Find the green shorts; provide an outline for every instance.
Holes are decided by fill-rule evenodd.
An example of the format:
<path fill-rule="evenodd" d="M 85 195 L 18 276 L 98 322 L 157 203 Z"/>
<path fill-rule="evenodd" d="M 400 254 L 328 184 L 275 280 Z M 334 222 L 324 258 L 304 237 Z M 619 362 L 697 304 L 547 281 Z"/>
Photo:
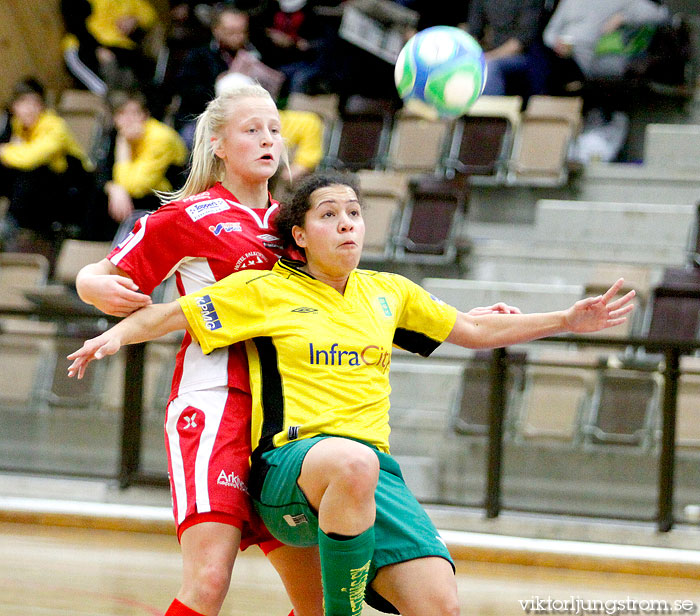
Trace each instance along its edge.
<path fill-rule="evenodd" d="M 392 605 L 371 590 L 369 584 L 380 567 L 423 557 L 435 556 L 445 558 L 454 566 L 451 556 L 432 522 L 406 485 L 397 462 L 389 455 L 372 448 L 379 460 L 380 472 L 376 493 L 375 550 L 368 578 L 368 587 L 365 600 L 371 606 L 384 612 L 397 613 Z M 260 493 L 251 492 L 255 507 L 267 527 L 274 537 L 288 545 L 301 546 L 317 545 L 318 541 L 318 522 L 317 513 L 309 504 L 297 483 L 304 458 L 311 447 L 328 436 L 319 436 L 293 442 L 264 453 L 260 463 L 256 463 L 251 470 L 251 484 L 261 485 Z"/>

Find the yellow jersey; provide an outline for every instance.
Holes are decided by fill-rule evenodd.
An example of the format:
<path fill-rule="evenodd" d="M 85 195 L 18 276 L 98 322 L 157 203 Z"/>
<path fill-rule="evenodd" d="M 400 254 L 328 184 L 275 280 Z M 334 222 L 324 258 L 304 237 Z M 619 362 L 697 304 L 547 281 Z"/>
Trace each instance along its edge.
<path fill-rule="evenodd" d="M 178 299 L 192 332 L 205 353 L 244 340 L 247 346 L 253 402 L 252 447 L 279 447 L 291 441 L 323 434 L 354 438 L 370 443 L 385 452 L 389 452 L 389 372 L 393 345 L 426 356 L 444 341 L 454 326 L 457 311 L 431 295 L 414 283 L 399 275 L 357 269 L 351 272 L 344 295 L 299 269 L 300 263 L 282 260 L 269 272 L 248 270 L 233 274 L 213 285 Z"/>

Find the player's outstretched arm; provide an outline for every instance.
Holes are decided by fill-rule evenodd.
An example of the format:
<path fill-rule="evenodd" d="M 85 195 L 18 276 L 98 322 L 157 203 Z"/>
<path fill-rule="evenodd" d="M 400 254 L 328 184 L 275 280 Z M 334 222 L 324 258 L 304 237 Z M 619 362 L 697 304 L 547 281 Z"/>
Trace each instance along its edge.
<path fill-rule="evenodd" d="M 620 279 L 601 296 L 587 298 L 579 301 L 566 310 L 545 313 L 529 314 L 507 313 L 458 313 L 456 323 L 446 340 L 451 343 L 470 348 L 492 348 L 512 345 L 566 332 L 579 333 L 588 333 L 598 331 L 624 323 L 628 314 L 635 308 L 631 302 L 636 292 L 631 291 L 619 299 L 614 299 L 624 284 L 624 280 Z"/>
<path fill-rule="evenodd" d="M 74 362 L 68 367 L 68 376 L 82 378 L 89 363 L 94 360 L 98 360 L 106 356 L 115 354 L 123 345 L 149 341 L 178 330 L 187 328 L 187 321 L 178 302 L 174 301 L 166 304 L 156 304 L 147 306 L 132 314 L 99 336 L 86 341 L 80 349 L 66 357 Z"/>
<path fill-rule="evenodd" d="M 471 309 L 467 314 L 474 316 L 486 314 L 519 314 L 522 312 L 516 307 L 510 306 L 502 302 L 501 302 L 485 307 L 476 307 Z"/>

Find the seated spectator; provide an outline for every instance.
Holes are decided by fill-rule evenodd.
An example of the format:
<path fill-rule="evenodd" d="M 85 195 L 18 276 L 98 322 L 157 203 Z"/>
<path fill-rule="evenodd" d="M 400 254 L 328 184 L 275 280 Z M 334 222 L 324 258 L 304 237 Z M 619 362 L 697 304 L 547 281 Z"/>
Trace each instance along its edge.
<path fill-rule="evenodd" d="M 40 83 L 31 78 L 17 82 L 12 94 L 10 108 L 11 113 L 9 141 L 0 145 L 0 194 L 8 198 L 10 203 L 1 238 L 6 250 L 31 250 L 44 253 L 50 260 L 54 255 L 55 242 L 65 234 L 78 234 L 77 226 L 83 219 L 82 207 L 89 189 L 89 164 L 85 154 L 64 120 L 46 106 L 44 91 Z"/>
<path fill-rule="evenodd" d="M 583 2 L 576 0 L 561 0 L 546 27 L 543 34 L 545 44 L 553 50 L 558 59 L 555 65 L 555 76 L 556 84 L 562 84 L 566 88 L 568 84 L 577 84 L 586 79 L 597 77 L 621 77 L 624 73 L 624 66 L 619 65 L 615 68 L 602 66 L 596 59 L 596 48 L 602 36 L 614 32 L 624 25 L 639 26 L 646 24 L 659 24 L 668 19 L 668 8 L 649 0 L 590 0 Z"/>
<path fill-rule="evenodd" d="M 321 20 L 317 15 L 311 2 L 304 0 L 273 0 L 270 4 L 270 9 L 263 18 L 264 36 L 256 45 L 260 50 L 265 63 L 283 73 L 288 78 L 283 92 L 309 92 L 314 86 L 313 82 L 320 77 L 323 69 L 324 40 Z"/>
<path fill-rule="evenodd" d="M 548 64 L 544 48 L 540 38 L 540 28 L 544 4 L 542 0 L 471 0 L 469 7 L 468 30 L 481 44 L 485 51 L 488 73 L 484 93 L 488 95 L 520 95 L 525 99 L 534 94 L 542 94 L 546 92 Z"/>
<path fill-rule="evenodd" d="M 235 58 L 238 51 L 243 49 L 259 57 L 259 52 L 249 41 L 249 17 L 247 13 L 229 5 L 225 5 L 215 9 L 212 14 L 211 31 L 211 39 L 208 44 L 194 49 L 187 54 L 178 74 L 178 83 L 183 84 L 179 91 L 180 101 L 174 125 L 189 147 L 191 147 L 196 117 L 203 112 L 208 102 L 214 97 L 216 80 L 219 75 L 228 71 Z"/>
<path fill-rule="evenodd" d="M 66 65 L 75 78 L 88 89 L 103 96 L 111 89 L 151 85 L 155 65 L 143 49 L 144 37 L 157 21 L 157 14 L 151 3 L 147 0 L 61 0 L 61 9 L 67 33 L 63 42 Z"/>
<path fill-rule="evenodd" d="M 107 138 L 101 149 L 102 154 L 97 162 L 96 197 L 88 217 L 86 239 L 107 240 L 112 238 L 119 224 L 137 210 L 156 210 L 160 202 L 154 191 L 172 191 L 187 160 L 187 149 L 181 138 L 174 130 L 150 116 L 145 97 L 139 92 L 116 91 L 108 98 L 113 114 L 114 129 Z"/>

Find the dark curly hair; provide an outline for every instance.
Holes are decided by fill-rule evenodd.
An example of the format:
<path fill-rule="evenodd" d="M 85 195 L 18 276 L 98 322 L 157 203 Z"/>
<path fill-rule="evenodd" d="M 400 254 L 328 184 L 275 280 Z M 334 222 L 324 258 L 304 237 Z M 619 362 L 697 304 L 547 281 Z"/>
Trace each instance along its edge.
<path fill-rule="evenodd" d="M 292 230 L 294 226 L 304 227 L 306 212 L 311 208 L 310 199 L 311 194 L 319 189 L 334 185 L 349 186 L 359 197 L 359 186 L 354 176 L 349 174 L 343 174 L 336 172 L 322 172 L 312 174 L 302 179 L 295 189 L 290 199 L 281 206 L 275 222 L 279 236 L 285 247 L 295 247 L 303 253 L 303 248 L 297 246 L 292 234 Z"/>

